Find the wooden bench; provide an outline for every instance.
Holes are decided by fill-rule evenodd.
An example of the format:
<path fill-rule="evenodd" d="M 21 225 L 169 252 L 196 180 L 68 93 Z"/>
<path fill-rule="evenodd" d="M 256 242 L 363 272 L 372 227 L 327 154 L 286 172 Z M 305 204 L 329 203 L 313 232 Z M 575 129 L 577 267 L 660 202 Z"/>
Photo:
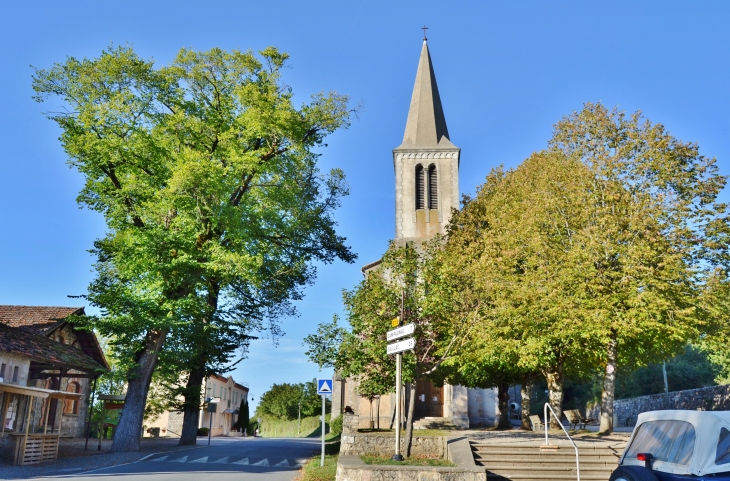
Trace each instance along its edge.
<path fill-rule="evenodd" d="M 568 410 L 564 411 L 564 414 L 567 419 L 569 423 L 569 428 L 572 429 L 577 430 L 579 426 L 582 426 L 581 430 L 585 428 L 588 423 L 591 423 L 595 420 L 586 418 L 581 414 L 579 410 L 575 409 L 573 410 Z"/>
<path fill-rule="evenodd" d="M 544 425 L 539 415 L 530 415 L 529 418 L 532 425 L 532 430 L 535 431 L 539 431 L 543 429 Z"/>

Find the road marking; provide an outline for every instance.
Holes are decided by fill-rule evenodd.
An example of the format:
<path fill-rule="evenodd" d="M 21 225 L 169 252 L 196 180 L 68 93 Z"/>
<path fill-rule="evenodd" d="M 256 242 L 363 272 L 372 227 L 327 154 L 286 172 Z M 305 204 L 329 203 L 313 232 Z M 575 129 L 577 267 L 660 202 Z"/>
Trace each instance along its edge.
<path fill-rule="evenodd" d="M 191 461 L 188 462 L 190 463 L 207 463 L 208 459 L 208 456 L 204 456 L 206 457 L 201 458 Z"/>
<path fill-rule="evenodd" d="M 151 460 L 151 462 L 160 462 L 165 461 L 168 457 L 169 456 L 165 456 Z"/>
<path fill-rule="evenodd" d="M 229 457 L 224 457 L 220 459 L 219 460 L 210 462 L 212 464 L 218 463 L 221 464 L 228 464 Z"/>
<path fill-rule="evenodd" d="M 290 465 L 287 460 L 288 459 L 284 459 L 284 460 L 274 465 L 276 467 L 290 467 Z"/>
<path fill-rule="evenodd" d="M 256 463 L 252 464 L 252 466 L 270 466 L 269 462 L 267 458 L 265 458 L 260 461 Z"/>
<path fill-rule="evenodd" d="M 187 460 L 188 456 L 184 456 L 184 457 L 175 460 L 171 460 L 167 462 L 172 462 L 185 463 Z"/>
<path fill-rule="evenodd" d="M 231 464 L 244 465 L 249 465 L 249 458 L 243 458 L 243 459 L 236 462 L 231 463 Z"/>

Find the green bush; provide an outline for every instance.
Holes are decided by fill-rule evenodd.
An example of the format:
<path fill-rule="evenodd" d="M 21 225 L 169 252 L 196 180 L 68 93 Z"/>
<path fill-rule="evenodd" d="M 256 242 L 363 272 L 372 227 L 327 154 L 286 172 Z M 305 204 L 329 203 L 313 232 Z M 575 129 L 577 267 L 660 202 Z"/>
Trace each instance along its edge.
<path fill-rule="evenodd" d="M 197 436 L 208 436 L 209 430 L 210 429 L 206 427 L 202 427 L 197 429 Z"/>
<path fill-rule="evenodd" d="M 331 427 L 330 425 L 331 433 L 333 436 L 337 436 L 341 434 L 342 433 L 343 423 L 343 416 L 341 415 L 331 421 Z"/>

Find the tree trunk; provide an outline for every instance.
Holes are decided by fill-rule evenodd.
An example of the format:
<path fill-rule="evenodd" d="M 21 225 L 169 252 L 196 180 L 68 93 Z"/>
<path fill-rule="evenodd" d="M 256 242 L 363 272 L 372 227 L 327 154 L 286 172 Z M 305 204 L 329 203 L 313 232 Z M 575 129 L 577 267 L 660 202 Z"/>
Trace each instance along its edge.
<path fill-rule="evenodd" d="M 561 362 L 553 371 L 547 372 L 545 374 L 548 390 L 549 388 L 549 403 L 555 414 L 555 416 L 551 416 L 551 429 L 561 429 L 562 420 L 562 405 L 564 394 L 563 388 L 564 382 L 563 367 Z"/>
<path fill-rule="evenodd" d="M 500 382 L 498 385 L 498 403 L 499 415 L 497 429 L 510 429 L 511 425 L 509 419 L 509 384 L 505 382 Z"/>
<path fill-rule="evenodd" d="M 409 397 L 407 418 L 406 427 L 406 433 L 405 440 L 406 446 L 405 453 L 405 457 L 409 459 L 411 452 L 415 406 L 416 391 L 416 387 L 417 383 L 415 381 L 410 383 L 409 384 Z"/>
<path fill-rule="evenodd" d="M 195 445 L 197 441 L 197 432 L 199 421 L 200 412 L 201 388 L 205 375 L 205 367 L 198 366 L 189 373 L 188 379 L 184 393 L 183 418 L 183 422 L 181 436 L 178 445 Z"/>
<path fill-rule="evenodd" d="M 533 389 L 533 385 L 535 377 L 533 374 L 527 374 L 523 376 L 521 391 L 521 429 L 531 431 L 531 425 L 529 417 L 530 416 L 531 400 Z"/>
<path fill-rule="evenodd" d="M 615 391 L 617 352 L 617 341 L 616 334 L 612 332 L 612 336 L 607 347 L 607 363 L 603 389 L 601 399 L 601 416 L 600 421 L 599 434 L 611 434 L 613 430 L 614 397 Z"/>
<path fill-rule="evenodd" d="M 139 445 L 142 431 L 146 402 L 152 375 L 156 365 L 158 353 L 162 346 L 167 334 L 167 329 L 148 331 L 144 346 L 137 354 L 136 358 L 137 364 L 128 374 L 125 402 L 111 448 L 111 452 L 128 452 L 139 451 Z"/>
<path fill-rule="evenodd" d="M 379 425 L 380 417 L 380 395 L 378 395 L 377 398 L 377 407 L 376 414 L 377 412 L 376 423 L 376 429 L 378 430 L 380 429 Z"/>

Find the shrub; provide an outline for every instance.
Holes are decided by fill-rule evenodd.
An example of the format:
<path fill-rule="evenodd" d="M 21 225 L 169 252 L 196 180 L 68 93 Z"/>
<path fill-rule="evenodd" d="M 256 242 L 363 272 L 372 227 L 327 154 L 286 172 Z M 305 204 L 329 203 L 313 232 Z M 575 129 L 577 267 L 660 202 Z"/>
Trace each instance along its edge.
<path fill-rule="evenodd" d="M 208 436 L 209 430 L 209 428 L 205 427 L 201 427 L 197 429 L 197 436 Z"/>
<path fill-rule="evenodd" d="M 343 425 L 343 417 L 344 416 L 340 415 L 338 417 L 331 421 L 330 427 L 330 431 L 333 436 L 337 436 L 341 434 L 342 433 Z"/>

